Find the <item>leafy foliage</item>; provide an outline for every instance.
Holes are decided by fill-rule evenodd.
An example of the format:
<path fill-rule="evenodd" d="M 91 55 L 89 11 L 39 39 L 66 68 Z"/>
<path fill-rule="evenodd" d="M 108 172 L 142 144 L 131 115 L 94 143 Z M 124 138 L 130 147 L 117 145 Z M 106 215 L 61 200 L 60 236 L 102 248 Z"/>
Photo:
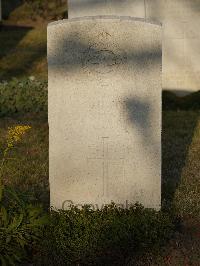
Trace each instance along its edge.
<path fill-rule="evenodd" d="M 85 206 L 81 209 L 74 207 L 68 210 L 52 211 L 51 214 L 50 224 L 45 229 L 36 257 L 36 265 L 113 265 L 114 261 L 121 261 L 126 257 L 142 250 L 144 251 L 149 248 L 160 247 L 172 234 L 174 226 L 171 219 L 167 214 L 150 209 L 146 209 L 141 206 L 136 204 L 129 209 L 118 208 L 114 203 L 100 210 L 94 210 L 89 206 Z"/>
<path fill-rule="evenodd" d="M 8 128 L 6 142 L 6 146 L 3 150 L 3 156 L 0 162 L 0 259 L 1 265 L 16 265 L 16 263 L 21 261 L 26 255 L 27 248 L 37 240 L 41 234 L 41 229 L 45 222 L 46 224 L 46 217 L 43 213 L 43 211 L 40 207 L 36 207 L 30 204 L 26 203 L 22 199 L 17 192 L 13 189 L 7 186 L 5 187 L 3 183 L 3 176 L 4 166 L 10 152 L 14 147 L 16 143 L 20 142 L 24 133 L 32 127 L 28 126 L 22 126 L 18 125 L 18 126 Z"/>
<path fill-rule="evenodd" d="M 60 0 L 24 0 L 24 2 L 28 4 L 32 9 L 34 13 L 41 17 L 45 18 L 50 14 L 51 14 L 53 10 L 59 9 L 62 6 L 64 2 L 66 6 L 66 1 Z"/>
<path fill-rule="evenodd" d="M 0 83 L 0 116 L 5 116 L 12 115 L 18 113 L 42 113 L 47 114 L 47 82 L 43 81 L 39 81 L 28 79 L 24 79 L 20 80 L 16 79 L 12 79 L 12 80 L 8 82 L 4 82 Z"/>
<path fill-rule="evenodd" d="M 40 206 L 35 206 L 28 204 L 21 200 L 17 192 L 12 189 L 1 185 L 0 189 L 1 193 L 0 202 L 0 260 L 2 266 L 7 265 L 15 265 L 27 256 L 28 248 L 36 243 L 41 235 L 42 228 L 47 221 L 47 217 Z"/>

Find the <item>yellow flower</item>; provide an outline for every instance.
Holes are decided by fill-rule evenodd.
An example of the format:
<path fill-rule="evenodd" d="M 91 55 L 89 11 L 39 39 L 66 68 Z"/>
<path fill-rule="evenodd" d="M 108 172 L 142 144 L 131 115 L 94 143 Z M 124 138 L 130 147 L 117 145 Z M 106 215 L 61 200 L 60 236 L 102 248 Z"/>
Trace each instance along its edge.
<path fill-rule="evenodd" d="M 7 146 L 8 148 L 12 148 L 14 143 L 19 142 L 24 134 L 26 134 L 24 133 L 32 127 L 28 126 L 23 126 L 19 125 L 14 127 L 10 127 L 8 128 L 7 139 Z"/>

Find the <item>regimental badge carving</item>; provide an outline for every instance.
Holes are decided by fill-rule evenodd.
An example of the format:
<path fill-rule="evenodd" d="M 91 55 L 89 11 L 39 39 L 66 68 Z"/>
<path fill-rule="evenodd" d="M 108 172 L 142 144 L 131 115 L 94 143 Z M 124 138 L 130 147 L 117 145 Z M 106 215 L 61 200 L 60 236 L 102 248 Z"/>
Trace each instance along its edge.
<path fill-rule="evenodd" d="M 111 43 L 110 45 L 100 42 L 102 43 L 95 43 L 90 45 L 83 53 L 82 60 L 82 64 L 85 71 L 90 72 L 95 72 L 101 74 L 105 74 L 109 73 L 113 71 L 121 64 L 126 60 L 126 56 L 125 52 L 124 52 L 113 45 Z"/>

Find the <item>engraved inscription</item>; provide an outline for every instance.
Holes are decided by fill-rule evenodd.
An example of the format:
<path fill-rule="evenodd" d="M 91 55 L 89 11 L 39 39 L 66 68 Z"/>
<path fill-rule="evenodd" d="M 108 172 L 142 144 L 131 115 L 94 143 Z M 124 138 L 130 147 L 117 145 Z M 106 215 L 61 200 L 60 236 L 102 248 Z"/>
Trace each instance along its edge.
<path fill-rule="evenodd" d="M 83 66 L 87 71 L 91 72 L 93 71 L 102 74 L 104 74 L 112 72 L 116 67 L 122 63 L 123 59 L 119 53 L 118 55 L 116 50 L 116 52 L 108 48 L 103 45 L 99 45 L 93 44 L 83 53 Z"/>
<path fill-rule="evenodd" d="M 112 41 L 112 36 L 110 33 L 106 32 L 101 32 L 97 37 L 98 40 L 99 38 L 99 42 L 91 43 L 90 44 L 88 48 L 82 53 L 82 63 L 84 70 L 90 73 L 91 72 L 95 72 L 101 74 L 106 74 L 111 72 L 115 70 L 120 64 L 124 63 L 127 58 L 125 52 L 121 50 L 121 48 L 117 46 L 117 44 Z"/>

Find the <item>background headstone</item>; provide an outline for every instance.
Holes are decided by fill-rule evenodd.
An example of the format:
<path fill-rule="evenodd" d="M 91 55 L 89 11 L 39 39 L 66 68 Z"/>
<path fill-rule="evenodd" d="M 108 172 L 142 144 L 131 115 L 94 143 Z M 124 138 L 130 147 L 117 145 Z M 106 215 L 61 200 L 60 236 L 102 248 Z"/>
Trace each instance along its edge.
<path fill-rule="evenodd" d="M 158 21 L 162 21 L 163 27 L 163 89 L 173 90 L 182 95 L 186 94 L 188 92 L 196 91 L 200 89 L 200 33 L 198 29 L 200 24 L 200 0 L 195 0 L 147 0 L 147 17 Z"/>
<path fill-rule="evenodd" d="M 199 29 L 200 21 L 200 0 L 68 0 L 69 4 L 69 18 L 99 14 L 100 15 L 124 15 L 149 19 L 163 23 L 163 73 L 162 78 L 163 90 L 171 90 L 177 92 L 177 94 L 183 95 L 195 91 L 200 90 L 200 33 Z"/>
<path fill-rule="evenodd" d="M 140 20 L 125 17 L 93 17 L 89 18 L 73 19 L 52 23 L 48 26 L 49 102 L 49 123 L 50 137 L 49 149 L 51 205 L 60 209 L 63 204 L 71 201 L 75 204 L 93 204 L 99 207 L 112 201 L 120 204 L 133 203 L 137 201 L 148 207 L 159 209 L 161 201 L 161 60 L 162 56 L 161 47 L 161 26 Z"/>
<path fill-rule="evenodd" d="M 68 17 L 71 18 L 81 17 L 85 16 L 106 15 L 112 15 L 127 16 L 145 18 L 145 11 L 144 0 L 68 0 Z"/>

